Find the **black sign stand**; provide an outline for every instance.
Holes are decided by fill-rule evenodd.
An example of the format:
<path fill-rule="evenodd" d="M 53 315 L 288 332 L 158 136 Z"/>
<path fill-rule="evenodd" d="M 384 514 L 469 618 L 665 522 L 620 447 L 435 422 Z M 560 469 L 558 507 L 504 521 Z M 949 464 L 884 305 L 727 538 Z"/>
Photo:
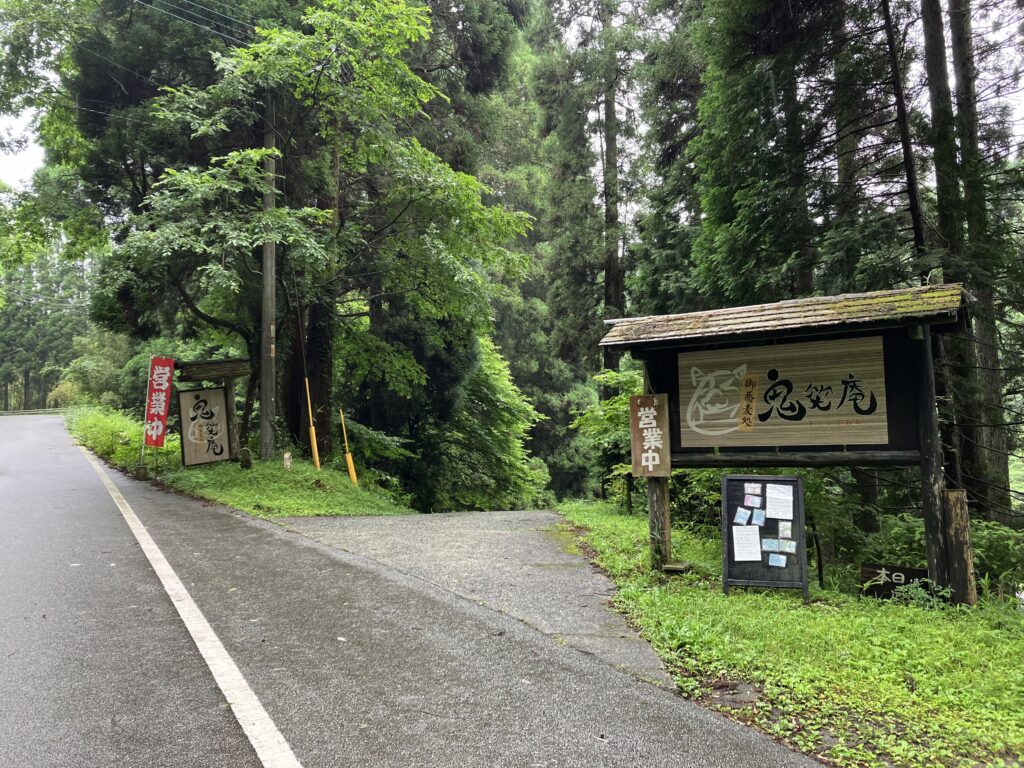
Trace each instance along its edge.
<path fill-rule="evenodd" d="M 809 589 L 802 479 L 795 476 L 753 475 L 724 475 L 722 481 L 723 590 L 727 596 L 731 586 L 782 588 L 802 588 L 805 603 L 809 600 Z M 765 540 L 779 541 L 779 522 L 791 522 L 791 537 L 784 540 L 794 542 L 796 552 L 777 552 L 785 557 L 785 566 L 770 565 L 770 556 L 776 552 L 763 550 L 759 561 L 737 561 L 734 556 L 733 526 L 740 525 L 747 528 L 756 527 L 761 545 Z M 768 484 L 792 488 L 792 520 L 788 521 L 766 516 L 760 526 L 753 523 L 754 512 L 766 512 L 767 488 Z M 751 512 L 751 518 L 742 523 L 736 518 L 739 508 Z M 759 507 L 746 504 L 749 495 L 759 499 Z M 760 494 L 749 493 L 758 485 Z"/>

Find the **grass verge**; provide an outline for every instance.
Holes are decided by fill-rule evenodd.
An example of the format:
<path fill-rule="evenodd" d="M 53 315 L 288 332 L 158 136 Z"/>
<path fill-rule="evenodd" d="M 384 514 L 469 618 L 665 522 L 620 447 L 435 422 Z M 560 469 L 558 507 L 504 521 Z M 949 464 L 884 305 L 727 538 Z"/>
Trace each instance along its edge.
<path fill-rule="evenodd" d="M 223 462 L 185 469 L 181 466 L 179 437 L 171 434 L 162 449 L 147 449 L 147 466 L 160 482 L 173 489 L 235 508 L 264 519 L 291 516 L 413 515 L 414 511 L 372 486 L 352 486 L 345 472 L 327 468 L 319 472 L 305 462 L 297 460 L 290 470 L 284 470 L 280 462 L 254 460 L 252 470 L 243 470 L 235 462 Z M 68 430 L 77 441 L 116 467 L 132 472 L 139 463 L 142 435 L 142 424 L 119 412 L 98 408 L 75 408 L 65 415 Z"/>
<path fill-rule="evenodd" d="M 613 505 L 589 502 L 564 503 L 558 510 L 580 533 L 601 567 L 618 583 L 616 604 L 643 633 L 671 670 L 682 693 L 838 766 L 1021 766 L 1024 760 L 1024 614 L 1001 605 L 933 610 L 816 590 L 806 607 L 797 591 L 759 591 L 735 589 L 727 599 L 720 590 L 720 541 L 673 529 L 673 558 L 693 564 L 691 573 L 669 579 L 651 571 L 646 556 L 647 520 L 617 513 Z"/>

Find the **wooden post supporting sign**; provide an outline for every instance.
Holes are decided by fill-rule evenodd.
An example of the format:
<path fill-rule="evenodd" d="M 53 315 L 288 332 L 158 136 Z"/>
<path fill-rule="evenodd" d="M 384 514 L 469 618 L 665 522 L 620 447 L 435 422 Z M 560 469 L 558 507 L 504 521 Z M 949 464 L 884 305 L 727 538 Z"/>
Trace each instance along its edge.
<path fill-rule="evenodd" d="M 671 539 L 668 477 L 648 477 L 648 514 L 650 549 L 652 567 L 659 570 L 671 559 Z"/>
<path fill-rule="evenodd" d="M 945 506 L 947 526 L 947 548 L 949 555 L 949 585 L 952 591 L 951 597 L 954 603 L 976 605 L 977 595 L 973 564 L 973 556 L 970 541 L 969 516 L 966 491 L 956 489 L 945 491 Z"/>
<path fill-rule="evenodd" d="M 668 396 L 663 394 L 648 394 L 630 398 L 632 470 L 633 477 L 646 477 L 648 484 L 648 514 L 651 560 L 654 568 L 661 569 L 671 558 L 671 539 L 668 483 L 671 472 L 671 459 L 669 437 Z"/>
<path fill-rule="evenodd" d="M 935 398 L 935 386 L 931 333 L 928 325 L 916 325 L 910 329 L 917 358 L 918 382 L 918 421 L 921 461 L 922 506 L 924 518 L 926 556 L 930 578 L 935 585 L 943 588 L 949 584 L 947 543 L 945 533 L 943 494 L 944 484 L 941 446 L 939 434 Z"/>

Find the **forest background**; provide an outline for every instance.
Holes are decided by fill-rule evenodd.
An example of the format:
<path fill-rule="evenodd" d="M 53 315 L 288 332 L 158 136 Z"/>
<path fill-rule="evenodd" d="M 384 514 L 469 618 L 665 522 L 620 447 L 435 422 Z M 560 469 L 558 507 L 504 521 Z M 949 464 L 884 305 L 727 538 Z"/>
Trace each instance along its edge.
<path fill-rule="evenodd" d="M 628 502 L 640 487 L 623 474 L 628 444 L 624 399 L 642 386 L 637 366 L 597 347 L 605 318 L 736 306 L 806 296 L 960 280 L 972 298 L 970 327 L 944 343 L 938 364 L 948 483 L 967 489 L 985 563 L 1008 588 L 1024 579 L 1022 431 L 1024 424 L 1024 261 L 1021 257 L 1022 3 L 985 0 L 855 1 L 761 0 L 469 0 L 456 4 L 402 0 L 325 0 L 311 6 L 274 0 L 3 0 L 0 4 L 0 112 L 32 111 L 47 161 L 26 190 L 3 190 L 0 214 L 0 411 L 94 403 L 140 416 L 148 359 L 155 353 L 186 359 L 249 357 L 255 374 L 237 394 L 243 443 L 256 444 L 260 343 L 260 246 L 268 236 L 277 242 L 278 446 L 306 451 L 304 374 L 309 376 L 321 457 L 337 454 L 337 408 L 349 414 L 352 445 L 371 482 L 426 512 L 545 505 L 564 498 L 600 495 Z M 807 473 L 828 560 L 850 563 L 869 557 L 923 562 L 916 479 L 903 470 L 853 469 Z M 671 490 L 677 524 L 715 526 L 717 472 L 679 472 Z M 274 210 L 264 209 L 265 163 L 275 158 Z"/>

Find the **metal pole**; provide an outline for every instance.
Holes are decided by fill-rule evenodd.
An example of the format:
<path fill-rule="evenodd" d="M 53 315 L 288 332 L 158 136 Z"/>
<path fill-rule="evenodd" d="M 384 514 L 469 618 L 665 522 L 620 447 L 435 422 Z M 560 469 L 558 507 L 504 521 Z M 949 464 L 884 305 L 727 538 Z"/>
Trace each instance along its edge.
<path fill-rule="evenodd" d="M 343 432 L 343 436 L 345 455 L 348 474 L 353 485 L 358 485 L 358 481 L 353 459 L 349 449 L 347 438 L 347 431 L 343 409 L 339 409 L 341 424 Z"/>

